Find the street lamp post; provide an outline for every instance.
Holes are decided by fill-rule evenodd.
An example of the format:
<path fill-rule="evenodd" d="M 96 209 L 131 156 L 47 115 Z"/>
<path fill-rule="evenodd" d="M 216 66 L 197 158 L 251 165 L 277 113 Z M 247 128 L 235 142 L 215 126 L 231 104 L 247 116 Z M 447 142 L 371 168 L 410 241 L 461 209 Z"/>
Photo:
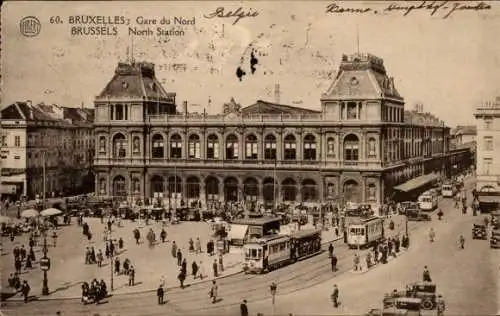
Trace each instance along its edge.
<path fill-rule="evenodd" d="M 110 258 L 110 288 L 112 292 L 114 289 L 114 273 L 113 269 L 114 259 L 114 251 L 112 251 L 110 255 L 111 255 Z M 109 243 L 112 243 L 112 231 L 111 228 L 108 232 L 108 237 L 107 239 Z"/>
<path fill-rule="evenodd" d="M 43 248 L 43 252 L 44 256 L 40 259 L 40 267 L 43 272 L 42 294 L 43 295 L 49 295 L 48 281 L 48 277 L 47 273 L 50 268 L 50 260 L 47 256 L 48 251 L 47 240 L 47 229 L 45 226 L 43 229 L 44 239 Z"/>

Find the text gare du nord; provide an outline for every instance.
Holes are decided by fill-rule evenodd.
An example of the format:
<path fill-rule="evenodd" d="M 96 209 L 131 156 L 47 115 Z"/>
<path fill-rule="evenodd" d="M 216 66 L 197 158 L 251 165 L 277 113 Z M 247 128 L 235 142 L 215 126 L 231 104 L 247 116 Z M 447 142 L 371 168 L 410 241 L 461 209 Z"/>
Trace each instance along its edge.
<path fill-rule="evenodd" d="M 196 21 L 195 17 L 188 18 L 182 17 L 175 17 L 172 19 L 164 17 L 160 19 L 148 19 L 141 16 L 136 19 L 136 23 L 142 26 L 147 26 L 149 27 L 144 28 L 138 27 L 129 27 L 128 35 L 143 36 L 153 36 L 155 33 L 149 26 L 158 25 L 175 25 L 182 26 L 191 25 L 195 25 Z M 160 27 L 156 27 L 156 35 L 159 36 L 184 36 L 184 31 L 172 28 L 168 29 Z"/>

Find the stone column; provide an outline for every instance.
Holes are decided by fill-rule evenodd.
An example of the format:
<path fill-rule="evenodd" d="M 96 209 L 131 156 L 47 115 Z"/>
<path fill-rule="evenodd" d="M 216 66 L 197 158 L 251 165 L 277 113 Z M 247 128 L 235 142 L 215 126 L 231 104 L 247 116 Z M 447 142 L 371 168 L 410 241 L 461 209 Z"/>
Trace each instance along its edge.
<path fill-rule="evenodd" d="M 296 188 L 297 186 L 297 193 L 296 202 L 301 203 L 302 201 L 302 185 L 300 181 L 301 181 L 300 179 L 299 182 L 298 181 Z"/>
<path fill-rule="evenodd" d="M 263 131 L 259 131 L 257 134 L 257 139 L 258 145 L 257 147 L 258 155 L 257 159 L 260 161 L 264 159 L 264 149 L 265 147 L 263 143 L 264 141 Z"/>
<path fill-rule="evenodd" d="M 219 179 L 219 201 L 223 203 L 225 200 L 224 184 L 223 180 Z"/>
<path fill-rule="evenodd" d="M 262 204 L 264 202 L 263 195 L 263 185 L 262 181 L 259 181 L 258 184 L 258 191 L 257 202 L 258 204 Z"/>
<path fill-rule="evenodd" d="M 206 187 L 205 180 L 201 178 L 200 179 L 200 190 L 199 199 L 202 205 L 202 207 L 206 207 L 206 198 L 207 200 L 206 193 Z"/>

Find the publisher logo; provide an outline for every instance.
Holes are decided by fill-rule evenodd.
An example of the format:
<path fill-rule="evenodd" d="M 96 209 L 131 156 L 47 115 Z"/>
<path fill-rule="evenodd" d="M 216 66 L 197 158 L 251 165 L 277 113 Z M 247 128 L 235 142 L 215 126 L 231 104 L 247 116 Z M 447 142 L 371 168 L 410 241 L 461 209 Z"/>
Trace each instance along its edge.
<path fill-rule="evenodd" d="M 21 34 L 27 37 L 34 37 L 38 35 L 39 35 L 41 28 L 41 24 L 39 20 L 35 17 L 33 16 L 29 16 L 22 18 L 20 22 L 20 30 Z"/>

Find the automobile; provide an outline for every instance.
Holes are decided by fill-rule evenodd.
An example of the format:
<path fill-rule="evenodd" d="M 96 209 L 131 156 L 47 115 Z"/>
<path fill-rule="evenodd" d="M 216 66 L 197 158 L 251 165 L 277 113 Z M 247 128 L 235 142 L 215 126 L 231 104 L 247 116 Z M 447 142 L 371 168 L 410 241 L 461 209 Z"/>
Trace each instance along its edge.
<path fill-rule="evenodd" d="M 410 208 L 406 210 L 406 215 L 409 221 L 431 221 L 431 216 L 428 214 L 421 211 L 420 208 Z"/>
<path fill-rule="evenodd" d="M 419 208 L 419 207 L 417 202 L 408 201 L 404 201 L 406 202 L 401 202 L 400 205 L 401 206 L 399 212 L 399 214 L 406 214 L 406 210 L 409 209 Z"/>
<path fill-rule="evenodd" d="M 486 240 L 487 238 L 487 231 L 486 226 L 484 223 L 480 222 L 477 222 L 473 224 L 472 233 L 472 239 L 479 239 Z"/>
<path fill-rule="evenodd" d="M 499 249 L 500 247 L 500 230 L 496 229 L 494 230 L 492 230 L 490 241 L 490 248 L 497 249 Z"/>
<path fill-rule="evenodd" d="M 383 300 L 384 307 L 392 307 L 396 304 L 393 300 L 400 298 L 416 298 L 421 300 L 420 305 L 421 309 L 426 310 L 432 310 L 436 308 L 436 302 L 437 294 L 436 296 L 437 287 L 435 283 L 429 282 L 418 282 L 406 285 L 406 290 L 404 291 L 394 292 L 390 294 L 386 294 Z M 410 304 L 410 303 L 415 304 L 416 300 L 408 300 L 407 303 Z"/>
<path fill-rule="evenodd" d="M 401 315 L 416 316 L 420 316 L 423 302 L 421 298 L 407 297 L 399 297 L 395 298 L 391 298 L 385 301 L 384 302 L 384 308 L 381 313 L 381 316 L 397 316 Z"/>
<path fill-rule="evenodd" d="M 493 229 L 500 229 L 500 210 L 496 210 L 491 212 L 491 222 Z"/>

